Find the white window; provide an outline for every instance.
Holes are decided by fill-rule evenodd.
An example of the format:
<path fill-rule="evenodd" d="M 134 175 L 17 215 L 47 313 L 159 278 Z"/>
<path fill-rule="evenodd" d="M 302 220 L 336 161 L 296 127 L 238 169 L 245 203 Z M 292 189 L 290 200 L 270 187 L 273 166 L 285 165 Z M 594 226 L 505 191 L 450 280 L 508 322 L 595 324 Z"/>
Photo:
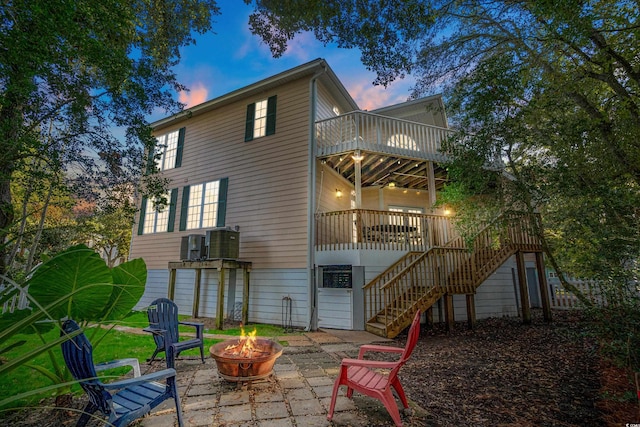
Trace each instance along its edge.
<path fill-rule="evenodd" d="M 177 167 L 176 161 L 178 156 L 178 144 L 180 131 L 178 130 L 164 135 L 157 138 L 156 153 L 155 159 L 157 168 L 161 171 Z"/>
<path fill-rule="evenodd" d="M 168 225 L 170 210 L 169 201 L 171 196 L 167 194 L 163 197 L 156 199 L 156 203 L 151 199 L 147 199 L 146 201 L 144 220 L 143 234 L 159 233 L 168 231 Z"/>
<path fill-rule="evenodd" d="M 186 229 L 210 228 L 216 226 L 217 220 L 219 197 L 220 181 L 213 181 L 207 183 L 190 186 L 187 213 Z"/>
<path fill-rule="evenodd" d="M 255 138 L 265 136 L 266 132 L 267 110 L 267 99 L 255 103 L 254 131 L 253 136 Z"/>
<path fill-rule="evenodd" d="M 246 124 L 245 131 L 245 142 L 265 136 L 273 135 L 275 133 L 276 125 L 276 108 L 277 96 L 275 95 L 268 98 L 252 103 L 247 106 Z"/>
<path fill-rule="evenodd" d="M 387 145 L 393 147 L 415 151 L 419 151 L 417 145 L 413 138 L 407 135 L 398 133 L 399 134 L 394 134 L 390 136 L 387 142 Z"/>

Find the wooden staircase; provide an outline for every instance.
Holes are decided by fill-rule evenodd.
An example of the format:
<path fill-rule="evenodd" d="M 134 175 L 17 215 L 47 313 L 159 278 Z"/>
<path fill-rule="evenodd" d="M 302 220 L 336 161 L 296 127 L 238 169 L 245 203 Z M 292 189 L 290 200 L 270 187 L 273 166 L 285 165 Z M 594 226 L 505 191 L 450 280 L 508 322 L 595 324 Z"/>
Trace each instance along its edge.
<path fill-rule="evenodd" d="M 470 250 L 462 237 L 454 238 L 444 246 L 432 247 L 427 252 L 409 252 L 364 287 L 366 330 L 377 335 L 389 338 L 395 337 L 411 323 L 416 310 L 426 310 L 446 294 L 475 294 L 477 288 L 494 272 L 512 256 L 518 252 L 542 252 L 540 243 L 531 231 L 531 218 L 520 215 L 507 218 L 501 217 L 476 234 Z"/>

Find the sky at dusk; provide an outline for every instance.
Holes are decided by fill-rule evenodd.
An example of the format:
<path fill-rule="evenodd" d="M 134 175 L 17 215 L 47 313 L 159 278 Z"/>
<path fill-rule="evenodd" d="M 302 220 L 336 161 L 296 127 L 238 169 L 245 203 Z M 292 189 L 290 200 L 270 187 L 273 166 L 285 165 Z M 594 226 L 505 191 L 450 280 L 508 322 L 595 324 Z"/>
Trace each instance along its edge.
<path fill-rule="evenodd" d="M 289 45 L 287 52 L 281 57 L 277 59 L 272 58 L 270 51 L 260 38 L 251 34 L 248 24 L 248 18 L 253 8 L 238 0 L 219 0 L 221 15 L 215 17 L 213 28 L 215 34 L 209 33 L 204 35 L 196 34 L 196 45 L 181 49 L 181 63 L 175 68 L 179 81 L 191 90 L 187 93 L 178 94 L 180 101 L 191 107 L 317 58 L 325 58 L 361 109 L 370 110 L 380 107 L 406 101 L 414 82 L 411 77 L 394 82 L 388 87 L 374 86 L 375 73 L 369 71 L 360 63 L 360 52 L 356 50 L 339 49 L 331 46 L 325 47 L 310 34 L 299 35 Z M 149 119 L 153 121 L 165 117 L 164 113 L 159 112 Z"/>

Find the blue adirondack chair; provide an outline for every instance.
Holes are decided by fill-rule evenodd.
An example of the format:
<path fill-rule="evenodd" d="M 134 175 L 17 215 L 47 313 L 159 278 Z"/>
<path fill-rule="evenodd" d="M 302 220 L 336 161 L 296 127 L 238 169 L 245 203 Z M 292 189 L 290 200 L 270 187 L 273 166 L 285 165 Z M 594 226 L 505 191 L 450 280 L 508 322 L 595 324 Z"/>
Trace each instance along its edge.
<path fill-rule="evenodd" d="M 149 323 L 149 327 L 143 330 L 152 333 L 156 344 L 156 348 L 152 356 L 149 360 L 149 364 L 153 361 L 158 353 L 163 351 L 167 352 L 170 347 L 173 350 L 167 356 L 167 366 L 171 368 L 175 367 L 174 359 L 178 357 L 179 353 L 185 350 L 193 348 L 199 348 L 202 362 L 204 363 L 203 337 L 204 325 L 201 323 L 178 321 L 178 307 L 172 300 L 165 298 L 158 298 L 152 302 L 147 311 Z M 180 341 L 178 327 L 180 325 L 185 325 L 194 327 L 196 331 L 196 337 L 191 339 Z"/>
<path fill-rule="evenodd" d="M 175 402 L 179 427 L 183 427 L 182 413 L 176 383 L 176 371 L 172 368 L 140 376 L 138 359 L 124 359 L 97 365 L 93 363 L 92 347 L 85 334 L 81 332 L 68 340 L 62 343 L 62 353 L 67 366 L 74 378 L 79 381 L 81 386 L 89 397 L 89 401 L 76 425 L 85 426 L 92 416 L 98 410 L 108 418 L 105 425 L 120 427 L 127 425 L 131 422 L 149 413 L 152 409 L 168 399 L 173 398 Z M 96 372 L 126 365 L 132 366 L 134 371 L 134 378 L 108 383 L 104 383 L 97 378 Z M 80 329 L 77 323 L 71 319 L 64 322 L 62 334 L 73 334 Z"/>

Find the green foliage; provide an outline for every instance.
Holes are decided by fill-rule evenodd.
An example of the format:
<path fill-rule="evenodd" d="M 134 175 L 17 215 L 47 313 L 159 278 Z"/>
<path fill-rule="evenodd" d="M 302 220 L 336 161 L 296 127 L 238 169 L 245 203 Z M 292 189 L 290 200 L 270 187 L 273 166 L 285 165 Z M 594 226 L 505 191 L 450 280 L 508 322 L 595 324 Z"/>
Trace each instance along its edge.
<path fill-rule="evenodd" d="M 591 320 L 591 331 L 600 343 L 600 353 L 619 366 L 628 367 L 635 372 L 640 372 L 640 299 L 634 292 L 621 297 L 619 285 L 609 285 L 609 299 L 612 303 L 602 307 L 593 306 L 586 310 L 587 317 Z"/>
<path fill-rule="evenodd" d="M 60 323 L 66 318 L 72 318 L 82 323 L 115 321 L 125 316 L 143 295 L 146 279 L 146 265 L 142 260 L 138 259 L 122 264 L 113 269 L 109 268 L 96 252 L 82 245 L 71 248 L 46 261 L 32 272 L 24 287 L 27 291 L 32 308 L 3 313 L 0 317 L 0 354 L 7 355 L 16 350 L 20 350 L 17 357 L 0 364 L 0 376 L 21 367 L 30 367 L 54 381 L 63 382 L 68 379 L 68 374 L 54 354 L 53 349 L 58 347 L 68 336 L 59 337 Z M 50 362 L 50 370 L 31 364 L 32 359 L 43 353 L 48 353 Z M 40 342 L 24 351 L 25 340 L 19 338 L 22 334 L 35 334 Z M 17 283 L 5 279 L 15 289 L 23 289 Z M 53 338 L 45 339 L 52 330 L 56 332 Z"/>
<path fill-rule="evenodd" d="M 144 152 L 151 152 L 155 142 L 145 118 L 157 107 L 174 113 L 182 107 L 174 98 L 175 91 L 186 89 L 176 79 L 174 68 L 180 57 L 180 48 L 194 42 L 193 34 L 210 31 L 213 16 L 219 12 L 215 0 L 180 0 L 168 2 L 122 2 L 118 0 L 16 0 L 3 4 L 0 12 L 0 123 L 0 237 L 3 241 L 12 226 L 20 220 L 20 210 L 14 203 L 10 187 L 19 172 L 42 171 L 33 181 L 35 189 L 45 189 L 39 183 L 44 179 L 58 178 L 61 187 L 71 189 L 83 199 L 99 199 L 122 185 L 137 186 L 144 161 Z M 163 180 L 150 174 L 145 181 L 155 189 Z M 6 247 L 0 247 L 0 273 L 5 273 L 4 264 Z"/>

